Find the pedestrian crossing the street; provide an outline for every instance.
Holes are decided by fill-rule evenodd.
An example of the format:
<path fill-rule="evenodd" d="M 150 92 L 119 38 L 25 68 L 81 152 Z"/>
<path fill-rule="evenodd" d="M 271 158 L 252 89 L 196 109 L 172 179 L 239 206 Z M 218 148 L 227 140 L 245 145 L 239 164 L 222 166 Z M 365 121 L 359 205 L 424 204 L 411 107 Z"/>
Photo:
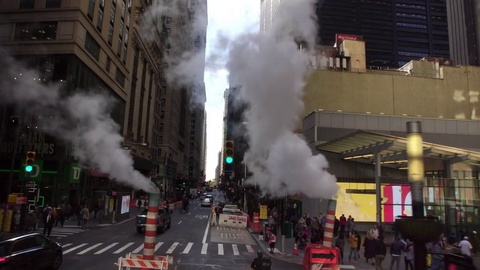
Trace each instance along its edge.
<path fill-rule="evenodd" d="M 180 242 L 167 243 L 163 242 L 158 242 L 155 246 L 155 250 L 157 254 L 175 255 L 173 254 L 182 255 L 192 254 L 230 256 L 256 255 L 254 246 L 245 244 L 208 243 Z M 62 244 L 63 252 L 64 255 L 89 255 L 112 254 L 124 254 L 129 253 L 138 254 L 143 252 L 144 242 L 127 242 L 123 243 L 117 242 L 112 243 L 76 243 L 78 244 L 68 243 Z"/>

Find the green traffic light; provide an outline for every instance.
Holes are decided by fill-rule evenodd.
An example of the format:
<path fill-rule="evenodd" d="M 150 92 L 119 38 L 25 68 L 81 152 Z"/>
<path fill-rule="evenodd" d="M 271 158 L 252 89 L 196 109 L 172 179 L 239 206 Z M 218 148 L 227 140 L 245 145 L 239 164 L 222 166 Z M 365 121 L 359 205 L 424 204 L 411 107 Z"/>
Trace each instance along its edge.
<path fill-rule="evenodd" d="M 229 164 L 233 163 L 233 158 L 231 157 L 226 157 L 226 160 L 225 160 L 227 164 Z"/>
<path fill-rule="evenodd" d="M 31 172 L 33 170 L 33 166 L 29 165 L 25 166 L 25 171 L 27 172 Z"/>

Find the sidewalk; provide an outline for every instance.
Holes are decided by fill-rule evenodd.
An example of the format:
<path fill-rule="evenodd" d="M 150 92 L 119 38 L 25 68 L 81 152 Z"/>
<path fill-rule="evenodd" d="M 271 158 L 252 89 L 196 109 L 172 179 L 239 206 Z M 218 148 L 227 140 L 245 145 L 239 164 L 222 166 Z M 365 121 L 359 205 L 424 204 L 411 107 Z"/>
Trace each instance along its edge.
<path fill-rule="evenodd" d="M 253 231 L 249 226 L 247 229 L 258 244 L 264 254 L 276 259 L 286 262 L 301 265 L 303 264 L 304 251 L 299 249 L 299 255 L 293 255 L 294 242 L 294 238 L 285 238 L 285 251 L 282 252 L 282 235 L 277 236 L 276 248 L 274 254 L 270 254 L 268 242 L 264 240 L 259 240 L 259 234 L 253 232 Z M 356 262 L 348 263 L 348 258 L 350 251 L 348 240 L 345 244 L 344 253 L 344 264 L 340 264 L 340 269 L 347 269 L 370 270 L 375 268 L 371 260 L 367 263 L 364 257 L 364 250 L 363 246 L 359 251 L 360 257 Z M 387 251 L 387 255 L 382 264 L 383 269 L 390 269 L 391 258 L 389 248 L 389 243 L 387 239 L 392 238 L 386 236 Z M 478 270 L 480 265 L 480 256 L 478 255 L 473 257 L 474 262 Z M 402 253 L 402 257 L 400 260 L 400 269 L 405 269 L 404 256 Z M 364 234 L 361 234 L 363 244 Z"/>

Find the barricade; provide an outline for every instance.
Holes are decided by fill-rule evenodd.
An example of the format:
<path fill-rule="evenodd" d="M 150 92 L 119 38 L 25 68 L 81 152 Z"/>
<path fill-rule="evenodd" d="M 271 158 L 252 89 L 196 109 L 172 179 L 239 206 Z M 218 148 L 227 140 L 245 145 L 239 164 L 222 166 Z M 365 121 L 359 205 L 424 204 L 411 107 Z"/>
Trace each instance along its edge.
<path fill-rule="evenodd" d="M 120 257 L 117 263 L 120 270 L 124 268 L 128 270 L 129 269 L 134 268 L 151 269 L 168 270 L 168 266 L 173 263 L 173 256 L 161 256 L 155 255 L 153 260 L 144 260 L 142 254 L 134 254 L 128 253 L 125 258 Z"/>
<path fill-rule="evenodd" d="M 253 223 L 253 232 L 256 233 L 260 233 L 260 226 L 259 213 L 255 212 L 254 214 Z"/>
<path fill-rule="evenodd" d="M 220 214 L 218 225 L 218 226 L 222 226 L 232 228 L 246 228 L 247 226 L 247 216 L 243 215 L 236 215 Z"/>

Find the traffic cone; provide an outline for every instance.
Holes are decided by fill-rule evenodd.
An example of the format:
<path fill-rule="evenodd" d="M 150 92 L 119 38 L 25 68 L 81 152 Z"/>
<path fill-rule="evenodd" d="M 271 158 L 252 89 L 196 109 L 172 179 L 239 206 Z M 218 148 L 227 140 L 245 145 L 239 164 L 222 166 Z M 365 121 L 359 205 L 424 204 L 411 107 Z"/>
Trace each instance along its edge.
<path fill-rule="evenodd" d="M 298 255 L 299 253 L 298 252 L 297 245 L 295 242 L 294 246 L 293 255 Z"/>

